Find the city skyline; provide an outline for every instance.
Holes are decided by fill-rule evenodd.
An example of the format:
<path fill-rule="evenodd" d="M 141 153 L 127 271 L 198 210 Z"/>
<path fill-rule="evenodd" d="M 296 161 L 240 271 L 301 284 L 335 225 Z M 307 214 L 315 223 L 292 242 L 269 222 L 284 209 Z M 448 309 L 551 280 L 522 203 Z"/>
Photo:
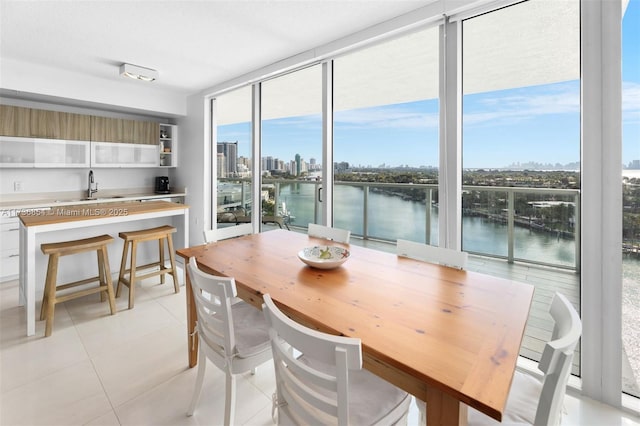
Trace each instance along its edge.
<path fill-rule="evenodd" d="M 504 168 L 516 163 L 569 164 L 580 162 L 580 80 L 467 95 L 463 98 L 463 168 Z M 334 162 L 347 162 L 354 166 L 366 166 L 377 167 L 381 165 L 420 167 L 438 167 L 438 129 L 439 123 L 438 100 L 431 100 L 378 106 L 334 113 Z M 640 55 L 637 48 L 640 44 L 640 27 L 633 22 L 640 22 L 640 0 L 630 0 L 623 21 L 622 64 L 623 134 L 622 163 L 625 168 L 632 162 L 640 159 Z M 262 155 L 275 157 L 288 161 L 298 154 L 305 158 L 322 158 L 321 119 L 319 114 L 262 121 Z M 238 141 L 238 155 L 250 156 L 251 129 L 248 122 L 218 127 L 218 141 Z"/>

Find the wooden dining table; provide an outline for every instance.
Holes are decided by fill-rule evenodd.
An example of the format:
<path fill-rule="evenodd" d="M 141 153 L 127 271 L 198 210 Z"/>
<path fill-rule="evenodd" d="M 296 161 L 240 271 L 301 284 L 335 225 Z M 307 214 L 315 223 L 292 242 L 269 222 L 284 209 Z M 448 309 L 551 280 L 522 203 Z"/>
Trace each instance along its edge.
<path fill-rule="evenodd" d="M 466 424 L 468 405 L 497 420 L 502 420 L 533 296 L 533 285 L 419 261 L 359 246 L 339 244 L 287 230 L 275 230 L 266 232 L 178 250 L 177 254 L 186 260 L 195 257 L 201 269 L 215 275 L 234 277 L 239 297 L 261 309 L 263 295 L 268 293 L 285 313 L 302 324 L 324 332 L 361 339 L 365 368 L 427 403 L 427 425 Z M 341 267 L 328 270 L 311 268 L 298 259 L 298 252 L 306 246 L 342 245 L 350 250 L 350 257 Z M 189 366 L 197 364 L 197 337 L 193 336 L 196 314 L 190 281 L 187 274 L 187 321 Z"/>

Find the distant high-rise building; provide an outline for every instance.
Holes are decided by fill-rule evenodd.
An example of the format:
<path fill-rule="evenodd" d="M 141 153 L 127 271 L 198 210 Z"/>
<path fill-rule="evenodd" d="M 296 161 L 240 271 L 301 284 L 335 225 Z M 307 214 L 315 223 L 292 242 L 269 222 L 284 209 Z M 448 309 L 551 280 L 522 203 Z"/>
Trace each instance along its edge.
<path fill-rule="evenodd" d="M 295 175 L 298 176 L 302 175 L 301 174 L 302 169 L 301 166 L 301 156 L 298 154 L 295 155 L 296 170 L 295 168 L 296 172 Z"/>
<path fill-rule="evenodd" d="M 265 171 L 271 171 L 276 169 L 276 164 L 274 159 L 272 156 L 262 157 L 262 169 Z"/>
<path fill-rule="evenodd" d="M 334 170 L 337 171 L 345 171 L 349 169 L 349 163 L 347 162 L 338 162 L 334 163 Z"/>
<path fill-rule="evenodd" d="M 227 172 L 226 167 L 227 167 L 226 162 L 225 155 L 222 153 L 217 153 L 217 177 L 220 178 L 226 177 Z"/>
<path fill-rule="evenodd" d="M 246 169 L 251 170 L 251 164 L 252 166 L 251 160 L 250 158 L 242 156 L 239 156 L 237 162 L 237 166 L 242 165 L 246 167 Z"/>
<path fill-rule="evenodd" d="M 227 177 L 234 176 L 237 171 L 237 161 L 238 142 L 217 142 L 217 154 L 223 154 L 225 158 L 225 174 L 221 177 Z"/>

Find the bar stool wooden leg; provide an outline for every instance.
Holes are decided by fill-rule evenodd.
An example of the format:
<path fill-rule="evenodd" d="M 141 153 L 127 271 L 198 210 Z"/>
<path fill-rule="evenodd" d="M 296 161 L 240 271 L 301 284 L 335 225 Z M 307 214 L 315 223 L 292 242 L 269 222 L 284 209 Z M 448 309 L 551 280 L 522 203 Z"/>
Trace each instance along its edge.
<path fill-rule="evenodd" d="M 107 296 L 109 301 L 110 309 L 112 315 L 117 312 L 115 302 L 115 296 L 110 271 L 110 267 L 106 245 L 100 250 L 98 252 L 101 259 L 101 271 L 105 277 L 105 281 Z M 105 294 L 101 291 L 101 295 Z"/>
<path fill-rule="evenodd" d="M 138 243 L 135 239 L 133 242 L 132 240 L 131 255 L 131 262 L 129 280 L 129 309 L 133 309 L 134 305 L 135 290 L 136 280 L 137 244 Z"/>
<path fill-rule="evenodd" d="M 159 252 L 159 256 L 160 270 L 163 271 L 167 268 L 165 268 L 164 242 L 165 238 L 159 238 L 158 240 Z M 165 273 L 161 273 L 160 276 L 160 283 L 163 284 L 165 283 Z"/>
<path fill-rule="evenodd" d="M 171 234 L 168 234 L 167 238 L 167 242 L 169 251 L 170 262 L 172 271 L 171 272 L 173 278 L 174 284 L 174 289 L 175 293 L 179 293 L 180 289 L 179 288 L 178 275 L 175 263 L 175 253 Z"/>
<path fill-rule="evenodd" d="M 104 269 L 104 264 L 101 250 L 97 250 L 96 253 L 97 260 L 98 264 L 98 278 L 100 287 L 104 287 L 106 291 L 106 283 Z M 98 294 L 100 294 L 100 301 L 103 302 L 105 301 L 105 293 L 106 292 L 102 291 Z"/>
<path fill-rule="evenodd" d="M 52 332 L 56 299 L 56 284 L 59 256 L 56 252 L 55 254 L 50 255 L 50 271 L 47 272 L 47 277 L 48 281 L 46 284 L 49 288 L 47 296 L 47 301 L 45 317 L 46 321 L 45 330 L 45 337 L 49 337 Z"/>
<path fill-rule="evenodd" d="M 123 281 L 125 277 L 127 261 L 128 257 L 129 241 L 124 241 L 123 252 L 121 263 L 116 293 L 116 297 L 120 297 L 122 286 Z"/>
<path fill-rule="evenodd" d="M 48 306 L 49 295 L 51 291 L 52 273 L 54 269 L 54 263 L 55 261 L 53 256 L 49 256 L 47 272 L 45 280 L 44 291 L 43 298 L 41 306 L 40 319 L 41 321 L 45 319 Z"/>

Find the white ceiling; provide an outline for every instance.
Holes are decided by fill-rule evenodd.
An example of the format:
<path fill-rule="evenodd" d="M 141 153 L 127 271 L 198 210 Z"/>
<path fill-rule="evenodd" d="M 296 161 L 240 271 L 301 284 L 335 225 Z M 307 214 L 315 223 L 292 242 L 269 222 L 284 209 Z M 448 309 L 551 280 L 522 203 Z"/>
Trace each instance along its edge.
<path fill-rule="evenodd" d="M 0 0 L 0 61 L 3 65 L 0 83 L 4 95 L 11 91 L 58 96 L 88 100 L 88 93 L 93 93 L 97 103 L 113 98 L 114 92 L 147 93 L 151 97 L 163 94 L 180 98 L 204 90 L 238 76 L 340 38 L 430 4 L 433 0 L 269 0 L 152 1 L 148 0 L 111 1 L 56 0 L 44 1 Z M 119 65 L 129 63 L 158 70 L 160 79 L 150 84 L 119 77 Z M 58 86 L 59 90 L 48 89 Z"/>

